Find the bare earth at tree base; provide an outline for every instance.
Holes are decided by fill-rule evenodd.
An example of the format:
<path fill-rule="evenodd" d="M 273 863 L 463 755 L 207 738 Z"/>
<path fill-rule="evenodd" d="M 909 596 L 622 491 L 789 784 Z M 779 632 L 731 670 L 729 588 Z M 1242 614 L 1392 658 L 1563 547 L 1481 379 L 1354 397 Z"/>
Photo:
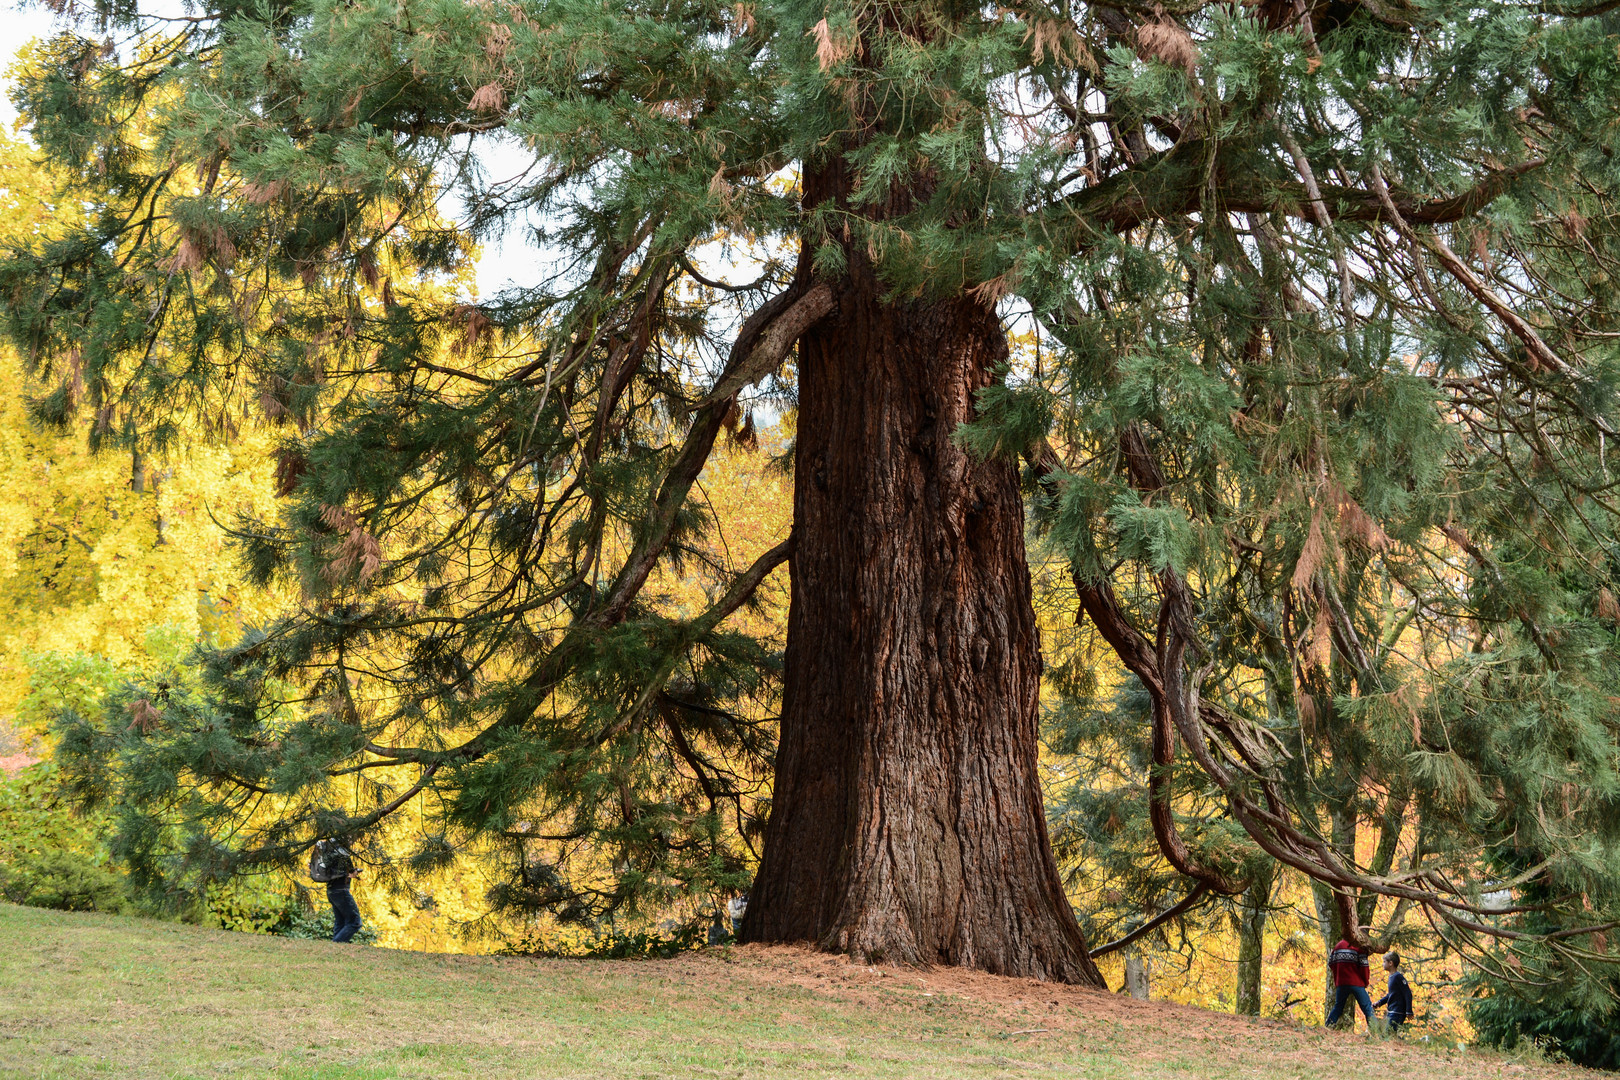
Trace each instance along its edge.
<path fill-rule="evenodd" d="M 389 1080 L 393 1078 L 780 1077 L 827 1073 L 850 1077 L 1198 1077 L 1278 1080 L 1378 1076 L 1575 1079 L 1585 1071 L 1525 1062 L 1473 1050 L 1451 1053 L 1159 1003 L 1137 1002 L 1095 990 L 953 970 L 873 968 L 793 948 L 739 947 L 650 962 L 573 962 L 412 953 L 234 934 L 174 924 L 0 906 L 0 1077 L 273 1077 L 303 1080 Z"/>

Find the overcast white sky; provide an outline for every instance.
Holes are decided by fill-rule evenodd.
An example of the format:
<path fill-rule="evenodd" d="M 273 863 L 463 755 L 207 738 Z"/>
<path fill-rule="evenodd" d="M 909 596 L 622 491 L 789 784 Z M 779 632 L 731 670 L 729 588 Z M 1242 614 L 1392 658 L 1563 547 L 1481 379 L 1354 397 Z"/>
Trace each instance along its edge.
<path fill-rule="evenodd" d="M 10 72 L 16 53 L 31 40 L 52 33 L 52 19 L 48 10 L 42 5 L 31 4 L 25 7 L 17 7 L 8 2 L 0 11 L 0 24 L 5 26 L 6 32 L 0 35 L 0 51 L 3 51 L 5 73 L 3 77 L 4 100 L 0 104 L 0 118 L 8 133 L 12 132 L 17 116 L 11 97 L 12 82 Z"/>

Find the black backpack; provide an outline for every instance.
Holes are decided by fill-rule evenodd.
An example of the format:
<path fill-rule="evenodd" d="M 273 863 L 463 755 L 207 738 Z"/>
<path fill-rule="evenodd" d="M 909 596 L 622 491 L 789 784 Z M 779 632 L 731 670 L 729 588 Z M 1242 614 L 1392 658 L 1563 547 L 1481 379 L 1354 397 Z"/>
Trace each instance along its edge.
<path fill-rule="evenodd" d="M 317 883 L 327 883 L 346 878 L 350 875 L 353 869 L 353 862 L 349 852 L 338 844 L 337 840 L 319 840 L 313 848 L 309 862 L 308 871 L 310 878 Z"/>

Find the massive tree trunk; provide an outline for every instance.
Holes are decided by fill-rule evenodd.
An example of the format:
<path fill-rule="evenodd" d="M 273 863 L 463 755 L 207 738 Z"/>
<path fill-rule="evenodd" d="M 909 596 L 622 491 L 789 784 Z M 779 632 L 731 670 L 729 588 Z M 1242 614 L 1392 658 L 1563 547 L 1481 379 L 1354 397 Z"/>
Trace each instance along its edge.
<path fill-rule="evenodd" d="M 995 311 L 967 297 L 886 305 L 869 264 L 853 251 L 834 312 L 800 338 L 794 546 L 786 680 L 773 806 L 743 936 L 751 941 L 804 942 L 873 960 L 969 966 L 996 973 L 1102 985 L 1065 895 L 1048 841 L 1037 767 L 1037 700 L 1041 661 L 1024 545 L 1024 514 L 1017 471 L 1012 464 L 978 462 L 951 439 L 1008 352 Z"/>

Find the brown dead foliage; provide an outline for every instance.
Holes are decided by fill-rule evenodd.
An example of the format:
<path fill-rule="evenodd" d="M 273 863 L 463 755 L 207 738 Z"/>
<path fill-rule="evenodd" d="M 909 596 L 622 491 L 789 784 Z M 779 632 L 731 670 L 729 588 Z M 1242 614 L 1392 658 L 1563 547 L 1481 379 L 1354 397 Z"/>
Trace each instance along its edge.
<path fill-rule="evenodd" d="M 1196 72 L 1199 56 L 1197 47 L 1187 30 L 1166 16 L 1137 27 L 1136 34 L 1138 53 L 1143 60 L 1154 58 L 1170 66 L 1178 68 L 1191 75 Z"/>
<path fill-rule="evenodd" d="M 148 734 L 160 726 L 162 715 L 161 708 L 154 706 L 150 700 L 143 698 L 130 703 L 127 708 L 133 718 L 127 729 L 133 731 L 138 730 L 144 734 Z"/>
<path fill-rule="evenodd" d="M 295 490 L 298 480 L 308 469 L 308 461 L 303 455 L 295 450 L 283 447 L 276 451 L 275 479 L 275 494 L 279 497 L 286 497 Z"/>
<path fill-rule="evenodd" d="M 1292 575 L 1291 582 L 1293 588 L 1303 591 L 1310 590 L 1314 576 L 1322 564 L 1327 547 L 1322 527 L 1322 511 L 1319 506 L 1313 514 L 1306 537 Z"/>
<path fill-rule="evenodd" d="M 840 63 L 854 54 L 856 47 L 856 41 L 853 36 L 847 36 L 836 32 L 830 28 L 826 19 L 822 18 L 809 33 L 816 38 L 818 66 L 824 71 Z"/>
<path fill-rule="evenodd" d="M 469 102 L 469 107 L 476 112 L 491 113 L 498 113 L 505 109 L 507 97 L 505 89 L 497 82 L 490 82 L 476 89 Z"/>
<path fill-rule="evenodd" d="M 1620 621 L 1620 603 L 1617 603 L 1615 596 L 1607 587 L 1601 587 L 1598 592 L 1595 607 L 1597 617 L 1610 621 Z"/>
<path fill-rule="evenodd" d="M 322 504 L 321 521 L 329 528 L 342 536 L 322 574 L 329 582 L 335 583 L 358 571 L 358 579 L 362 582 L 369 580 L 381 567 L 382 555 L 379 541 L 362 527 L 358 521 L 343 507 Z"/>
<path fill-rule="evenodd" d="M 243 194 L 249 203 L 262 206 L 282 198 L 290 188 L 290 182 L 284 179 L 279 179 L 264 183 L 248 182 L 243 185 Z"/>
<path fill-rule="evenodd" d="M 451 312 L 451 323 L 461 325 L 463 332 L 460 341 L 454 343 L 452 349 L 459 355 L 475 347 L 495 324 L 476 305 L 459 305 Z"/>
<path fill-rule="evenodd" d="M 1028 25 L 1024 39 L 1030 46 L 1032 59 L 1038 66 L 1049 56 L 1055 64 L 1077 67 L 1096 73 L 1099 69 L 1089 49 L 1070 20 L 1034 17 L 1026 20 Z"/>

